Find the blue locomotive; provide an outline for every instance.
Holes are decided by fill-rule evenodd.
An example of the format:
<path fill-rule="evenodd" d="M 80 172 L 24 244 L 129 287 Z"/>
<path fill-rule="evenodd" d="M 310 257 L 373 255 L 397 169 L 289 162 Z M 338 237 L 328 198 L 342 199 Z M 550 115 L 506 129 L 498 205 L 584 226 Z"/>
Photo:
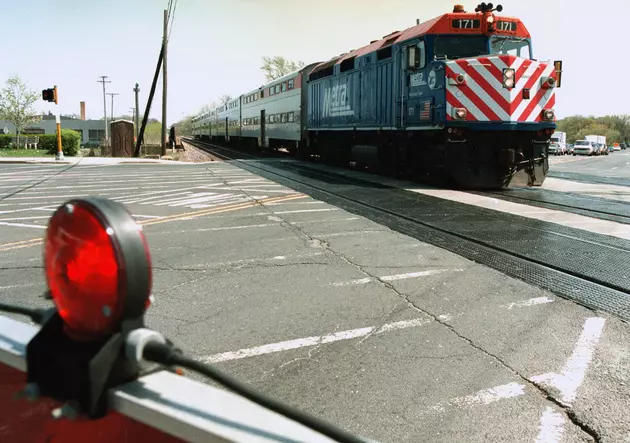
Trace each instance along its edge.
<path fill-rule="evenodd" d="M 286 148 L 291 154 L 303 158 L 317 156 L 333 164 L 355 163 L 375 168 L 402 171 L 438 184 L 467 188 L 497 188 L 514 184 L 541 185 L 547 176 L 549 139 L 555 128 L 555 89 L 560 86 L 562 62 L 542 62 L 533 58 L 530 34 L 518 18 L 498 16 L 503 7 L 482 3 L 470 14 L 459 4 L 453 11 L 405 30 L 394 32 L 366 46 L 323 62 L 315 63 L 240 96 L 229 103 L 194 119 L 194 136 L 201 139 L 273 149 Z"/>

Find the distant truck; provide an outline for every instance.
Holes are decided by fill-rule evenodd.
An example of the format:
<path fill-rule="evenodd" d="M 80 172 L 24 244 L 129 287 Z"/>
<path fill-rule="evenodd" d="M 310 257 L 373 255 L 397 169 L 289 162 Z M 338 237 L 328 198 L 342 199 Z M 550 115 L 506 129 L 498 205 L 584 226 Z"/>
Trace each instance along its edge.
<path fill-rule="evenodd" d="M 555 131 L 551 136 L 549 150 L 549 154 L 559 155 L 563 155 L 568 153 L 566 143 L 566 132 Z"/>
<path fill-rule="evenodd" d="M 597 135 L 586 135 L 585 140 L 591 141 L 598 149 L 598 153 L 595 155 L 605 154 L 603 155 L 608 155 L 608 150 L 606 144 L 606 138 L 605 136 Z"/>

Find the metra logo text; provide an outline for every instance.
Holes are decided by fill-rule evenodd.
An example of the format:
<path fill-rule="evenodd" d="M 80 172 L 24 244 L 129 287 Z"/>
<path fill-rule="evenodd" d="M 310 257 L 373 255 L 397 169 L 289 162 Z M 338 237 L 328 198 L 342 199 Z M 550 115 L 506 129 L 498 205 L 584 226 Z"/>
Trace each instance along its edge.
<path fill-rule="evenodd" d="M 324 90 L 324 102 L 322 112 L 322 117 L 353 116 L 354 112 L 349 104 L 349 98 L 347 94 L 347 84 L 342 84 Z"/>

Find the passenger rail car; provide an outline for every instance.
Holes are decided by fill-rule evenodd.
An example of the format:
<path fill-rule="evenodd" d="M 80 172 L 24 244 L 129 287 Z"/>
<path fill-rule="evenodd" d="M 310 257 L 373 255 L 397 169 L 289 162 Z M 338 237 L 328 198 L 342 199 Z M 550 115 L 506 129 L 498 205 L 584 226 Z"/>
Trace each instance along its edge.
<path fill-rule="evenodd" d="M 472 12 L 466 12 L 460 4 L 453 11 L 402 31 L 396 31 L 363 47 L 322 62 L 312 64 L 239 97 L 232 108 L 217 110 L 219 121 L 228 124 L 227 139 L 262 148 L 286 148 L 293 154 L 305 158 L 316 155 L 328 161 L 345 164 L 352 162 L 372 167 L 399 170 L 443 184 L 469 188 L 505 187 L 514 184 L 541 185 L 547 176 L 549 139 L 555 128 L 555 89 L 560 86 L 562 63 L 540 62 L 533 57 L 530 34 L 519 18 L 494 15 L 503 7 L 482 3 Z"/>

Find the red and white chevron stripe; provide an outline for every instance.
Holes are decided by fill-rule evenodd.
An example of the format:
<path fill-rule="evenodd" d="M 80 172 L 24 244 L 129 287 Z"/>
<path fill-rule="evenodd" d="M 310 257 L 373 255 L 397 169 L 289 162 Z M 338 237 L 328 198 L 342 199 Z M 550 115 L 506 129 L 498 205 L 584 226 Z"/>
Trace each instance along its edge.
<path fill-rule="evenodd" d="M 542 110 L 552 109 L 555 104 L 555 88 L 543 88 L 541 82 L 542 77 L 555 77 L 554 65 L 508 55 L 494 56 L 455 60 L 446 63 L 446 85 L 447 119 L 452 120 L 453 108 L 467 108 L 467 121 L 491 122 L 540 122 L 542 118 Z M 507 67 L 515 70 L 516 84 L 511 90 L 503 87 L 503 71 Z M 456 78 L 460 73 L 466 76 L 465 84 L 458 85 L 450 84 L 447 78 Z M 523 98 L 523 88 L 530 88 L 530 99 Z"/>

